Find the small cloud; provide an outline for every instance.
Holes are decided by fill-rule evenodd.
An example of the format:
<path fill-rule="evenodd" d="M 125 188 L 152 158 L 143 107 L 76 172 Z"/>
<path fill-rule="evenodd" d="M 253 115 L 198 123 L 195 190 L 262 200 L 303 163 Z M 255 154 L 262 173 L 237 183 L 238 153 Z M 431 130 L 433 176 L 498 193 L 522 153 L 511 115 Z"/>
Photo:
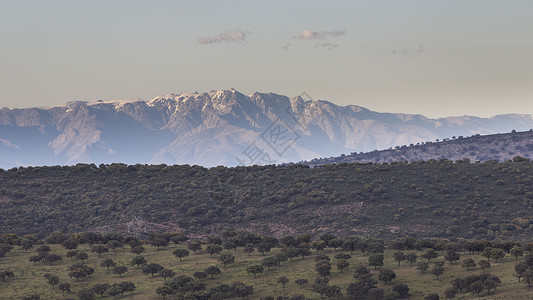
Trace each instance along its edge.
<path fill-rule="evenodd" d="M 328 37 L 337 37 L 345 34 L 344 30 L 323 31 L 315 32 L 317 31 L 308 30 L 304 30 L 299 36 L 295 36 L 294 38 L 303 39 L 325 39 Z"/>
<path fill-rule="evenodd" d="M 318 43 L 320 44 L 315 44 L 314 48 L 316 49 L 317 48 L 321 48 L 319 47 L 330 49 L 330 50 L 339 47 L 339 45 L 338 44 L 328 43 Z"/>
<path fill-rule="evenodd" d="M 235 30 L 233 31 L 227 31 L 222 33 L 215 36 L 207 37 L 201 37 L 197 39 L 198 44 L 203 44 L 201 45 L 208 44 L 226 42 L 246 42 L 246 33 L 240 30 Z"/>
<path fill-rule="evenodd" d="M 408 54 L 411 52 L 407 50 L 393 50 L 392 53 L 397 55 L 404 54 Z"/>
<path fill-rule="evenodd" d="M 8 140 L 4 139 L 0 139 L 0 143 L 8 147 L 13 148 L 18 150 L 22 149 L 19 146 L 13 143 Z"/>
<path fill-rule="evenodd" d="M 288 50 L 291 44 L 289 43 L 287 43 L 283 45 L 282 44 L 281 49 L 286 50 Z"/>
<path fill-rule="evenodd" d="M 414 53 L 418 53 L 419 54 L 423 53 L 425 49 L 424 48 L 421 44 L 416 50 L 410 50 L 400 49 L 402 50 L 397 49 L 393 49 L 392 52 L 393 54 L 398 55 Z"/>

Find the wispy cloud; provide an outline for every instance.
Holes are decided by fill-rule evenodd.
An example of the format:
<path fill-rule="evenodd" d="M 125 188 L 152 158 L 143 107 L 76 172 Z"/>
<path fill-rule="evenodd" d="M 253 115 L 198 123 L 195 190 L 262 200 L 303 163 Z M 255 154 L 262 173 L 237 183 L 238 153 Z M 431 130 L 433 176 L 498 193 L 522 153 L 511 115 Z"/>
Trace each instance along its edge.
<path fill-rule="evenodd" d="M 19 150 L 21 149 L 18 145 L 14 144 L 8 140 L 4 139 L 0 139 L 0 143 L 8 147 L 13 148 Z"/>
<path fill-rule="evenodd" d="M 424 48 L 421 44 L 418 49 L 414 50 L 407 50 L 403 49 L 401 50 L 393 49 L 392 52 L 393 54 L 398 55 L 405 54 L 416 53 L 420 54 L 424 52 L 425 49 Z"/>
<path fill-rule="evenodd" d="M 329 37 L 337 37 L 345 34 L 346 32 L 343 30 L 322 31 L 320 31 L 304 30 L 299 36 L 295 36 L 295 38 L 302 39 L 325 39 Z"/>
<path fill-rule="evenodd" d="M 315 50 L 317 48 L 326 48 L 332 50 L 330 49 L 334 49 L 340 46 L 338 45 L 340 44 L 328 43 L 317 43 L 319 44 L 315 44 L 314 46 Z"/>
<path fill-rule="evenodd" d="M 215 43 L 228 42 L 246 42 L 246 32 L 239 30 L 235 30 L 233 31 L 226 31 L 222 33 L 215 36 L 205 37 L 201 37 L 197 39 L 198 44 L 202 44 L 202 45 Z"/>
<path fill-rule="evenodd" d="M 287 43 L 283 45 L 280 47 L 284 50 L 289 50 L 289 47 L 292 45 L 289 43 Z"/>

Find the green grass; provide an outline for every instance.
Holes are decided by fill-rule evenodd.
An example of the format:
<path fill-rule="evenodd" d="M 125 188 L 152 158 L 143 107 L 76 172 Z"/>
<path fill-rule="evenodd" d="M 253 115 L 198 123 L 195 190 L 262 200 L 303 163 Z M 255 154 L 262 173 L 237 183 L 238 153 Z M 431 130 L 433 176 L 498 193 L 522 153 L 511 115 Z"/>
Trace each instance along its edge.
<path fill-rule="evenodd" d="M 28 261 L 29 256 L 35 254 L 35 250 L 27 252 L 15 249 L 8 253 L 5 258 L 0 259 L 0 268 L 8 268 L 16 273 L 14 278 L 0 284 L 0 299 L 19 299 L 22 295 L 33 293 L 41 294 L 41 299 L 59 299 L 75 297 L 75 292 L 98 283 L 113 283 L 123 281 L 132 281 L 137 288 L 135 292 L 126 295 L 123 299 L 159 299 L 154 290 L 164 283 L 164 278 L 157 276 L 144 275 L 140 269 L 128 263 L 136 255 L 129 252 L 129 247 L 117 249 L 116 253 L 110 252 L 99 257 L 95 254 L 90 252 L 87 246 L 83 245 L 79 250 L 86 251 L 90 256 L 86 264 L 94 268 L 95 272 L 91 277 L 77 281 L 68 277 L 68 266 L 75 262 L 67 258 L 52 265 L 41 262 L 34 264 Z M 259 299 L 265 296 L 291 296 L 297 294 L 302 294 L 311 299 L 319 299 L 319 295 L 311 291 L 311 284 L 318 275 L 314 269 L 314 254 L 304 260 L 296 257 L 292 262 L 288 261 L 277 267 L 266 270 L 255 278 L 244 271 L 248 265 L 259 263 L 265 256 L 256 252 L 249 255 L 240 248 L 236 251 L 231 251 L 236 257 L 234 264 L 223 269 L 215 254 L 212 259 L 205 251 L 196 254 L 192 253 L 181 262 L 171 254 L 173 250 L 184 245 L 164 247 L 160 250 L 147 246 L 144 255 L 149 263 L 154 262 L 173 270 L 179 275 L 192 276 L 193 272 L 202 271 L 210 265 L 217 265 L 224 272 L 213 279 L 203 279 L 208 289 L 222 283 L 230 284 L 234 281 L 240 281 L 254 286 L 254 292 L 250 299 Z M 379 286 L 387 290 L 397 283 L 406 283 L 410 289 L 410 299 L 423 299 L 424 295 L 430 292 L 437 292 L 444 300 L 444 290 L 450 286 L 450 282 L 453 278 L 482 272 L 477 267 L 469 271 L 462 268 L 459 263 L 445 265 L 445 273 L 437 279 L 428 271 L 421 275 L 415 266 L 411 267 L 404 261 L 400 267 L 392 258 L 392 251 L 388 250 L 385 253 L 385 263 L 383 267 L 396 271 L 397 277 L 391 284 L 385 285 L 380 282 Z M 517 280 L 513 275 L 515 261 L 513 257 L 507 256 L 500 262 L 494 263 L 488 271 L 499 277 L 502 283 L 491 297 L 483 293 L 484 299 L 533 299 L 533 289 L 528 290 L 526 284 Z M 360 264 L 366 265 L 369 256 L 356 252 L 350 260 L 350 268 L 341 273 L 336 269 L 334 255 L 341 252 L 328 249 L 320 253 L 331 256 L 332 270 L 330 284 L 340 286 L 345 296 L 341 299 L 352 299 L 346 295 L 346 288 L 352 280 L 353 268 Z M 62 295 L 56 288 L 52 289 L 43 276 L 47 272 L 59 277 L 61 282 L 70 282 L 73 293 Z M 117 264 L 125 264 L 129 270 L 122 278 L 100 266 L 100 262 L 106 258 L 112 258 Z M 286 276 L 290 281 L 285 288 L 275 282 L 279 276 Z M 64 255 L 66 251 L 61 247 L 53 245 L 52 253 Z M 309 283 L 301 287 L 293 281 L 300 278 L 308 279 Z M 457 299 L 473 299 L 478 297 L 470 294 L 460 294 Z M 483 258 L 478 255 L 470 255 L 463 253 L 461 259 L 472 256 L 476 262 Z M 277 253 L 280 249 L 273 249 L 267 256 Z M 379 268 L 374 273 L 376 279 Z M 104 299 L 113 299 L 108 296 Z"/>

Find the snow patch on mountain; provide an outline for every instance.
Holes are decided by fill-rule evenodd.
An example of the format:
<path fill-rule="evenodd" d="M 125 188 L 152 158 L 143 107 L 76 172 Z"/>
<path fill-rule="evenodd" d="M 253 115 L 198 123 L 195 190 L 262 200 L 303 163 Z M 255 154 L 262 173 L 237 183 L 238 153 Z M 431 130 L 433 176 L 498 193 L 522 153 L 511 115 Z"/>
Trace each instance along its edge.
<path fill-rule="evenodd" d="M 2 151 L 1 169 L 11 167 L 15 164 L 73 164 L 79 162 L 110 163 L 114 162 L 139 163 L 194 164 L 206 166 L 292 162 L 353 152 L 364 152 L 461 135 L 485 134 L 533 129 L 533 119 L 532 115 L 508 114 L 485 118 L 467 116 L 430 119 L 425 116 L 399 113 L 378 113 L 356 105 L 340 106 L 325 100 L 306 100 L 299 96 L 291 98 L 273 93 L 254 93 L 246 96 L 234 89 L 196 93 L 169 94 L 153 98 L 147 101 L 130 99 L 107 101 L 100 100 L 91 102 L 77 101 L 54 107 L 16 109 L 0 108 L 0 144 Z"/>

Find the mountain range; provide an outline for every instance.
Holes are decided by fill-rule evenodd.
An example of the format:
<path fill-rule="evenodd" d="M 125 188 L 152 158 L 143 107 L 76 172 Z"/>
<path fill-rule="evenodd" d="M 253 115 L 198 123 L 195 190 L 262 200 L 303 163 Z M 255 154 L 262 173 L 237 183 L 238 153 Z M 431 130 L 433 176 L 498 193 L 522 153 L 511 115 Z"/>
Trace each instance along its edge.
<path fill-rule="evenodd" d="M 256 93 L 247 96 L 231 88 L 231 90 L 215 90 L 208 93 L 191 93 L 171 94 L 154 98 L 150 100 L 82 101 L 70 102 L 60 106 L 17 109 L 9 108 L 0 109 L 0 168 L 31 165 L 60 165 L 81 163 L 176 164 L 211 166 L 224 165 L 228 166 L 293 162 L 350 153 L 364 152 L 458 136 L 494 134 L 513 130 L 524 131 L 533 128 L 533 116 L 524 114 L 508 114 L 485 118 L 467 116 L 432 119 L 422 115 L 375 112 L 356 105 L 340 106 L 328 101 L 318 100 L 306 100 L 299 96 L 291 98 L 273 93 Z"/>

